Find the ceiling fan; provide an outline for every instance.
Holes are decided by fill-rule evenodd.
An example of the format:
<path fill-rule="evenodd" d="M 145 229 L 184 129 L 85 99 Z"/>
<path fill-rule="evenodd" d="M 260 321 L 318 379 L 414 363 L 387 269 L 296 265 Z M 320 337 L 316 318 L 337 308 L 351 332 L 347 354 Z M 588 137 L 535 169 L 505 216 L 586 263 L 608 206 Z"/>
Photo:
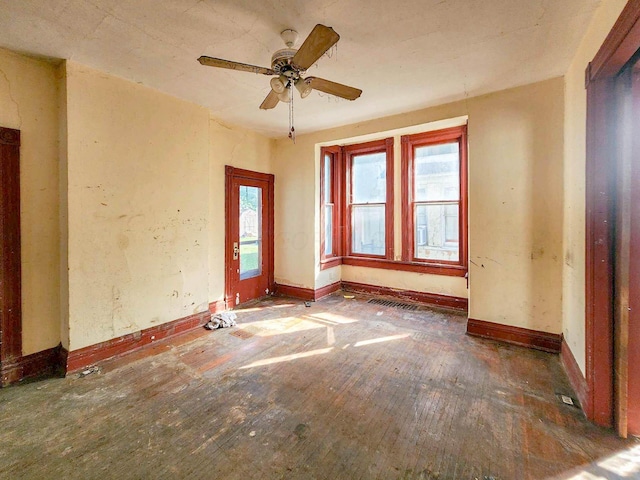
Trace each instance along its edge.
<path fill-rule="evenodd" d="M 202 65 L 274 76 L 270 82 L 271 90 L 260 106 L 264 110 L 272 109 L 281 101 L 289 104 L 292 99 L 292 91 L 294 86 L 299 92 L 302 98 L 307 97 L 313 89 L 342 98 L 355 101 L 361 94 L 362 90 L 314 76 L 303 78 L 305 71 L 311 66 L 334 45 L 339 41 L 340 37 L 332 28 L 317 24 L 298 50 L 293 48 L 299 35 L 295 30 L 289 29 L 282 31 L 281 36 L 287 47 L 277 51 L 272 55 L 271 68 L 262 67 L 206 56 L 202 56 L 197 59 Z"/>

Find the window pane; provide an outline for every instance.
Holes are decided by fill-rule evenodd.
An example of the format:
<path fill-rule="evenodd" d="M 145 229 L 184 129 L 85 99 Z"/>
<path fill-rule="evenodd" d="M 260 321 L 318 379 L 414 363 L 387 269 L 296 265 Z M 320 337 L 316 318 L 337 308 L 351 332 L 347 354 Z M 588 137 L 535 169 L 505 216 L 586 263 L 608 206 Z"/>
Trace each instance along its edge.
<path fill-rule="evenodd" d="M 262 220 L 261 216 L 262 212 L 261 204 L 262 196 L 262 189 L 257 187 L 244 186 L 240 186 L 240 193 L 239 197 L 240 205 L 240 216 L 239 220 L 240 238 L 240 279 L 242 280 L 261 275 L 262 237 L 261 239 L 262 227 Z"/>
<path fill-rule="evenodd" d="M 333 205 L 326 205 L 324 213 L 324 255 L 331 255 L 333 252 L 333 246 L 332 242 L 333 238 L 333 233 L 332 229 L 333 223 Z"/>
<path fill-rule="evenodd" d="M 445 205 L 445 243 L 453 243 L 457 244 L 459 241 L 459 209 L 457 204 L 455 205 Z"/>
<path fill-rule="evenodd" d="M 415 206 L 415 237 L 414 254 L 415 258 L 433 260 L 459 261 L 459 236 L 458 232 L 459 218 L 459 204 L 449 205 L 433 204 Z"/>
<path fill-rule="evenodd" d="M 352 157 L 352 203 L 384 203 L 386 200 L 386 153 L 374 153 L 376 154 L 357 155 Z"/>
<path fill-rule="evenodd" d="M 457 142 L 444 144 L 420 147 L 414 149 L 414 167 L 415 171 L 414 182 L 415 201 L 454 200 L 459 200 L 460 196 L 459 189 L 459 147 Z"/>
<path fill-rule="evenodd" d="M 332 194 L 332 181 L 331 162 L 332 158 L 329 154 L 325 154 L 324 159 L 324 199 L 325 203 L 333 203 Z"/>
<path fill-rule="evenodd" d="M 352 206 L 352 242 L 351 247 L 353 253 L 379 255 L 385 255 L 385 206 L 375 205 L 376 206 L 358 205 Z"/>

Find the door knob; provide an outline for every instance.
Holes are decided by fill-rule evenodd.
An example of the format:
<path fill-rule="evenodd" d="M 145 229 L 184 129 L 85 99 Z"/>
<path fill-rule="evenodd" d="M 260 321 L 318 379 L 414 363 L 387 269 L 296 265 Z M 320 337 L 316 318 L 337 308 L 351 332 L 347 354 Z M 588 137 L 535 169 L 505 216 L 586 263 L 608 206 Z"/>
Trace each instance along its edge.
<path fill-rule="evenodd" d="M 233 247 L 233 259 L 236 260 L 238 259 L 240 249 L 239 251 L 239 249 L 238 242 L 234 242 Z"/>

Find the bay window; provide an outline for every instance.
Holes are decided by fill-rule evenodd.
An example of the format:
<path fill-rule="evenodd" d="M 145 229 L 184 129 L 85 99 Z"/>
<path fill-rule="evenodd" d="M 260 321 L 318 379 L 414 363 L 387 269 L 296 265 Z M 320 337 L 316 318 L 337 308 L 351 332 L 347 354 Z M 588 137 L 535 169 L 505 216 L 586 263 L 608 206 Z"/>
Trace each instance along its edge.
<path fill-rule="evenodd" d="M 467 158 L 466 125 L 447 129 L 399 137 L 401 141 L 401 177 L 395 186 L 401 189 L 401 205 L 397 207 L 402 216 L 400 236 L 403 242 L 394 250 L 394 163 L 393 152 L 394 138 L 353 145 L 325 147 L 321 148 L 320 192 L 321 269 L 341 264 L 457 276 L 465 276 L 467 267 Z"/>
<path fill-rule="evenodd" d="M 406 136 L 402 136 L 402 170 L 403 180 L 402 203 L 403 233 L 403 248 L 402 257 L 405 262 L 420 263 L 434 268 L 436 274 L 441 269 L 460 271 L 466 270 L 466 176 L 467 172 L 466 151 L 466 125 L 447 129 Z"/>
<path fill-rule="evenodd" d="M 337 147 L 323 147 L 321 150 L 320 183 L 321 255 L 321 262 L 322 268 L 328 268 L 341 263 L 341 244 L 340 231 L 341 220 L 340 169 L 341 149 Z"/>
<path fill-rule="evenodd" d="M 393 258 L 393 140 L 389 139 L 344 147 L 343 154 L 345 159 L 346 195 L 346 251 L 348 256 L 387 258 Z"/>

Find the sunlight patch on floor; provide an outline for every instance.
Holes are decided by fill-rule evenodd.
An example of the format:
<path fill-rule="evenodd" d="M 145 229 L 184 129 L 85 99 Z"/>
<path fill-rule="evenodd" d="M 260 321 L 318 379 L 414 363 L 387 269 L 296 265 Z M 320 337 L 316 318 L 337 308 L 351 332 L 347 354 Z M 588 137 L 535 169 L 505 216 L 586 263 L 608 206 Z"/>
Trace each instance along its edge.
<path fill-rule="evenodd" d="M 638 478 L 640 475 L 640 445 L 637 446 L 622 452 L 620 452 L 615 455 L 597 463 L 598 466 L 626 478 Z"/>
<path fill-rule="evenodd" d="M 266 359 L 257 361 L 247 365 L 240 367 L 240 369 L 244 369 L 275 364 L 294 360 L 302 358 L 329 353 L 333 350 L 333 346 L 328 348 L 320 349 Z M 370 345 L 380 343 L 407 338 L 411 334 L 400 334 L 391 336 L 377 338 L 368 340 L 360 341 L 354 344 L 353 347 L 357 347 Z M 332 327 L 327 327 L 327 340 L 329 345 L 335 344 L 335 338 Z M 343 350 L 351 346 L 348 344 L 342 348 Z"/>
<path fill-rule="evenodd" d="M 379 343 L 402 339 L 410 336 L 410 334 L 401 334 L 397 335 L 389 336 L 385 337 L 381 337 L 369 340 L 359 341 L 354 344 L 354 347 L 358 347 L 363 346 Z"/>
<path fill-rule="evenodd" d="M 568 477 L 561 477 L 569 480 L 632 479 L 640 478 L 640 445 L 638 445 L 617 453 L 603 460 L 590 464 L 580 471 Z"/>
<path fill-rule="evenodd" d="M 321 328 L 343 325 L 357 322 L 357 320 L 328 312 L 320 312 L 298 316 L 292 316 L 276 318 L 238 324 L 239 328 L 258 336 L 265 337 L 288 333 L 292 333 Z"/>
<path fill-rule="evenodd" d="M 289 362 L 290 361 L 328 353 L 333 350 L 333 346 L 328 348 L 320 349 L 304 352 L 293 354 L 261 360 L 252 363 L 244 366 L 240 367 L 240 369 L 245 369 L 285 362 Z"/>
<path fill-rule="evenodd" d="M 325 327 L 323 325 L 301 317 L 295 317 L 286 317 L 239 324 L 238 327 L 248 331 L 258 336 L 267 337 L 281 334 L 298 332 Z"/>
<path fill-rule="evenodd" d="M 332 325 L 349 324 L 358 322 L 358 320 L 329 312 L 314 312 L 313 314 L 305 315 L 305 317 L 314 320 L 318 320 L 324 323 L 328 323 Z"/>

